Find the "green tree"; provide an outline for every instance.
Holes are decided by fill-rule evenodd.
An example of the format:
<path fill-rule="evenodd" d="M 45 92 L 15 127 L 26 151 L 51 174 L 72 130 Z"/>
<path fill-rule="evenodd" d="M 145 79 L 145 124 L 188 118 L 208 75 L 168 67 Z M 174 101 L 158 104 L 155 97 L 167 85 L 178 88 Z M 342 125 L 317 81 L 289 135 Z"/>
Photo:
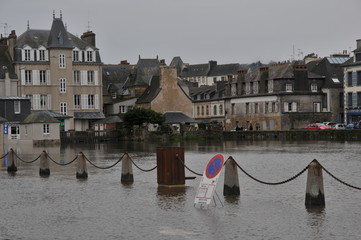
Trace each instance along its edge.
<path fill-rule="evenodd" d="M 127 128 L 131 127 L 135 125 L 141 125 L 144 123 L 149 123 L 162 125 L 163 124 L 165 120 L 163 115 L 150 109 L 140 108 L 134 108 L 130 110 L 124 115 L 124 123 Z"/>

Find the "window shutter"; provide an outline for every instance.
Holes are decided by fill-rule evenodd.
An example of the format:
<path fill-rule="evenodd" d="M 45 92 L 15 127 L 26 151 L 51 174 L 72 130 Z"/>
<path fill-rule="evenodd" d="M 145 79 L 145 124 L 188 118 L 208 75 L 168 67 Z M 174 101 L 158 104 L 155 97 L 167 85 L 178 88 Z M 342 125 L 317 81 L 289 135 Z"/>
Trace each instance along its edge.
<path fill-rule="evenodd" d="M 99 84 L 98 77 L 98 71 L 94 71 L 94 81 L 95 85 L 98 85 Z"/>
<path fill-rule="evenodd" d="M 352 106 L 355 107 L 357 106 L 357 93 L 356 92 L 352 92 Z"/>
<path fill-rule="evenodd" d="M 21 49 L 21 57 L 22 61 L 25 61 L 25 49 Z"/>
<path fill-rule="evenodd" d="M 33 75 L 33 80 L 32 84 L 35 85 L 40 85 L 40 79 L 39 81 L 40 75 L 40 74 L 39 70 L 34 70 L 32 71 Z"/>
<path fill-rule="evenodd" d="M 288 112 L 288 103 L 286 102 L 284 102 L 284 112 Z"/>
<path fill-rule="evenodd" d="M 83 51 L 79 50 L 79 62 L 82 62 L 83 56 L 82 58 L 83 55 Z"/>
<path fill-rule="evenodd" d="M 356 86 L 357 84 L 357 79 L 356 72 L 352 72 L 352 86 Z"/>
<path fill-rule="evenodd" d="M 35 51 L 36 59 L 38 62 L 40 58 L 40 51 L 38 50 L 34 50 Z"/>
<path fill-rule="evenodd" d="M 45 60 L 48 61 L 49 61 L 49 51 L 47 50 L 45 50 Z"/>
<path fill-rule="evenodd" d="M 35 50 L 30 50 L 30 61 L 34 61 L 34 58 Z"/>
<path fill-rule="evenodd" d="M 298 103 L 294 102 L 292 104 L 292 112 L 297 112 L 297 104 Z"/>
<path fill-rule="evenodd" d="M 38 110 L 40 105 L 40 95 L 36 94 L 34 94 L 33 97 L 33 108 L 34 110 Z"/>
<path fill-rule="evenodd" d="M 47 70 L 46 73 L 46 79 L 47 85 L 51 85 L 50 76 L 50 70 Z"/>
<path fill-rule="evenodd" d="M 97 94 L 95 95 L 94 96 L 94 107 L 95 109 L 99 109 L 99 95 Z"/>
<path fill-rule="evenodd" d="M 81 85 L 87 85 L 87 71 L 80 71 Z"/>
<path fill-rule="evenodd" d="M 25 70 L 21 70 L 21 85 L 25 85 Z"/>
<path fill-rule="evenodd" d="M 87 101 L 88 99 L 88 95 L 84 94 L 82 94 L 81 97 L 81 109 L 88 109 L 88 101 Z"/>
<path fill-rule="evenodd" d="M 51 100 L 51 95 L 49 95 L 51 94 L 47 95 L 47 109 L 50 110 L 51 110 L 51 105 L 52 107 Z"/>

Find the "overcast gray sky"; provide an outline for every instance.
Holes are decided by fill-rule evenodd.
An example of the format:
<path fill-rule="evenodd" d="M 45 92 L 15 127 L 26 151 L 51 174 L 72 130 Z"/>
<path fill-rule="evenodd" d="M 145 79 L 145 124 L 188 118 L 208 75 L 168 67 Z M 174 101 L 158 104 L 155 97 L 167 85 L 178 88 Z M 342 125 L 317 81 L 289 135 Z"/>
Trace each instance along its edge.
<path fill-rule="evenodd" d="M 154 58 L 158 55 L 160 59 L 165 59 L 168 65 L 174 56 L 181 56 L 184 62 L 192 64 L 205 63 L 211 60 L 217 60 L 219 64 L 234 63 L 251 63 L 259 60 L 264 63 L 271 61 L 284 61 L 293 58 L 298 59 L 310 53 L 315 53 L 322 57 L 345 50 L 350 51 L 356 49 L 356 39 L 361 39 L 361 0 L 210 0 L 88 0 L 84 1 L 72 0 L 0 0 L 0 33 L 5 34 L 4 23 L 9 26 L 8 33 L 14 29 L 18 36 L 26 30 L 28 20 L 32 29 L 50 29 L 52 23 L 53 9 L 57 18 L 62 10 L 63 22 L 68 26 L 68 31 L 79 36 L 88 29 L 88 22 L 92 31 L 96 34 L 96 44 L 100 51 L 102 61 L 107 64 L 115 64 L 123 60 L 127 60 L 132 63 L 136 63 L 140 54 L 142 58 Z"/>

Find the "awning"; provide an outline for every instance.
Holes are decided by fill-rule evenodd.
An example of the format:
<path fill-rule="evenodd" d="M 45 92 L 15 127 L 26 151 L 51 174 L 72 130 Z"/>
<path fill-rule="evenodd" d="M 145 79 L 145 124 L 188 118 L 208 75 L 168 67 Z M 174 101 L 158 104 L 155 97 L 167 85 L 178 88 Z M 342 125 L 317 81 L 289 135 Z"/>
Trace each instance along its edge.
<path fill-rule="evenodd" d="M 74 115 L 74 119 L 78 119 L 91 120 L 97 120 L 104 119 L 105 117 L 105 115 L 101 112 L 75 112 Z"/>

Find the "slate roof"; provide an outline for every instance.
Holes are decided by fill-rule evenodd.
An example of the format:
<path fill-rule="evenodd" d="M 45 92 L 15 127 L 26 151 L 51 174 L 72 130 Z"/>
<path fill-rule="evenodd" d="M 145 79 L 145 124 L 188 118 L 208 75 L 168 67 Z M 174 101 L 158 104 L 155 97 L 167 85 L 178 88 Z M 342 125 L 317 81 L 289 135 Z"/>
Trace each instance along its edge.
<path fill-rule="evenodd" d="M 0 79 L 5 79 L 5 73 L 8 72 L 11 79 L 17 79 L 17 75 L 16 75 L 13 67 L 11 58 L 10 54 L 8 50 L 8 46 L 4 45 L 0 45 Z"/>
<path fill-rule="evenodd" d="M 9 121 L 8 120 L 0 116 L 0 123 L 5 122 Z"/>
<path fill-rule="evenodd" d="M 35 110 L 31 112 L 38 113 L 44 113 L 54 118 L 58 119 L 62 119 L 73 118 L 70 116 L 66 115 L 55 112 L 48 110 Z"/>
<path fill-rule="evenodd" d="M 158 76 L 154 76 L 150 82 L 150 85 L 138 99 L 136 102 L 136 104 L 144 104 L 149 103 L 153 100 L 154 100 L 161 90 L 160 85 L 160 77 Z"/>
<path fill-rule="evenodd" d="M 60 121 L 52 117 L 48 114 L 44 112 L 34 112 L 30 114 L 23 120 L 22 124 L 38 123 L 60 123 Z"/>
<path fill-rule="evenodd" d="M 142 59 L 140 58 L 137 63 L 134 70 L 135 74 L 135 78 L 133 80 L 131 85 L 150 85 L 150 82 L 153 76 L 159 76 L 160 74 L 160 63 L 158 59 Z"/>
<path fill-rule="evenodd" d="M 207 76 L 208 72 L 209 72 L 210 68 L 209 64 L 197 64 L 193 65 L 187 65 L 183 70 L 181 73 L 181 77 L 185 77 L 202 76 Z"/>
<path fill-rule="evenodd" d="M 102 69 L 103 81 L 103 95 L 108 95 L 110 89 L 116 90 L 117 94 L 122 95 L 123 95 L 125 90 L 126 90 L 126 84 L 128 80 L 129 82 L 129 76 L 131 72 L 131 71 L 134 67 L 134 65 L 103 65 Z"/>
<path fill-rule="evenodd" d="M 74 112 L 74 119 L 86 119 L 91 120 L 104 119 L 105 117 L 105 115 L 101 112 Z"/>
<path fill-rule="evenodd" d="M 216 65 L 209 70 L 208 76 L 217 76 L 232 75 L 237 74 L 238 71 L 242 68 L 240 64 L 236 63 L 234 64 L 228 64 Z"/>
<path fill-rule="evenodd" d="M 20 35 L 17 39 L 15 47 L 14 61 L 21 61 L 21 49 L 24 45 L 28 45 L 32 48 L 38 48 L 42 46 L 46 48 L 59 48 L 72 49 L 76 47 L 81 50 L 84 50 L 88 47 L 98 50 L 97 48 L 89 44 L 78 37 L 66 31 L 62 20 L 58 18 L 54 18 L 51 30 L 29 29 Z M 100 56 L 98 51 L 96 51 L 96 64 L 101 62 Z"/>
<path fill-rule="evenodd" d="M 184 123 L 197 123 L 197 121 L 181 112 L 167 112 L 162 115 L 165 117 L 165 123 L 167 124 Z"/>
<path fill-rule="evenodd" d="M 124 121 L 122 120 L 121 120 L 119 116 L 111 116 L 107 117 L 103 119 L 96 121 L 95 123 L 99 124 L 100 123 L 120 123 Z"/>

